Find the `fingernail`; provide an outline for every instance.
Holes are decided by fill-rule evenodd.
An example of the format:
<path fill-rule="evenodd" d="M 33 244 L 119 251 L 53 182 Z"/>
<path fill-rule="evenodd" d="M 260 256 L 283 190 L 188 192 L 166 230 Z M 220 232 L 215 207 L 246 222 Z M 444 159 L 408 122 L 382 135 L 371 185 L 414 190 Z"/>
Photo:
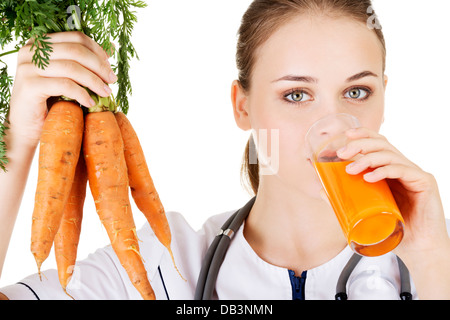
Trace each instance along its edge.
<path fill-rule="evenodd" d="M 114 73 L 114 72 L 111 71 L 109 75 L 109 77 L 110 81 L 114 83 L 115 82 L 119 79 L 118 78 Z"/>
<path fill-rule="evenodd" d="M 368 173 L 363 176 L 365 180 L 369 182 L 374 180 L 375 176 L 376 178 L 376 173 L 372 172 L 370 172 Z"/>
<path fill-rule="evenodd" d="M 356 162 L 353 162 L 346 166 L 346 172 L 351 175 L 355 175 L 360 174 L 363 170 L 363 168 L 360 163 Z"/>
<path fill-rule="evenodd" d="M 105 84 L 104 86 L 104 90 L 106 94 L 106 95 L 110 95 L 112 92 L 112 90 L 109 86 Z"/>
<path fill-rule="evenodd" d="M 356 166 L 355 162 L 353 162 L 351 163 L 346 166 L 346 170 L 347 172 L 352 171 L 352 168 L 353 170 Z"/>
<path fill-rule="evenodd" d="M 337 150 L 337 154 L 341 154 L 345 153 L 346 149 L 347 151 L 347 146 L 345 146 Z"/>

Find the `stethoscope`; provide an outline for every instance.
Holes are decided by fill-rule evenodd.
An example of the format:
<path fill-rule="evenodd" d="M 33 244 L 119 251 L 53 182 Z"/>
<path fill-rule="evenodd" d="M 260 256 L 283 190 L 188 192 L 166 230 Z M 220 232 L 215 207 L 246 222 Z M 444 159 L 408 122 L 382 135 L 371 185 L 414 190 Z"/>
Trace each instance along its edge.
<path fill-rule="evenodd" d="M 249 201 L 240 209 L 231 215 L 221 228 L 208 249 L 204 258 L 198 280 L 194 298 L 196 300 L 211 300 L 212 298 L 219 270 L 223 262 L 227 250 L 235 233 L 240 227 L 249 214 L 252 207 L 255 201 L 256 197 L 254 197 Z M 361 255 L 354 253 L 343 269 L 338 279 L 335 298 L 337 300 L 347 300 L 346 285 L 349 278 L 352 272 L 361 259 Z M 401 300 L 412 300 L 409 271 L 401 259 L 397 257 L 400 273 L 400 283 L 401 281 L 400 296 Z"/>

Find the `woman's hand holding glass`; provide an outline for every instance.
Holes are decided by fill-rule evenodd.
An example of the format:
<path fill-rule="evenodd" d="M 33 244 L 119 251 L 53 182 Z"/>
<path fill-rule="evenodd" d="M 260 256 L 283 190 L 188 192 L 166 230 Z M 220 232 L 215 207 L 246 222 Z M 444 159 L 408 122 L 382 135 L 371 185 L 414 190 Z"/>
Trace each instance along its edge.
<path fill-rule="evenodd" d="M 345 168 L 348 174 L 357 175 L 370 167 L 373 171 L 365 175 L 364 180 L 372 183 L 386 178 L 405 221 L 405 233 L 402 241 L 395 251 L 402 259 L 409 259 L 410 254 L 426 257 L 431 252 L 438 250 L 450 250 L 450 242 L 446 228 L 444 211 L 440 197 L 437 183 L 434 176 L 424 171 L 408 159 L 400 152 L 383 136 L 366 128 L 349 129 L 346 134 L 350 141 L 346 146 L 338 151 L 338 156 L 343 159 L 350 159 L 358 155 L 363 155 Z"/>

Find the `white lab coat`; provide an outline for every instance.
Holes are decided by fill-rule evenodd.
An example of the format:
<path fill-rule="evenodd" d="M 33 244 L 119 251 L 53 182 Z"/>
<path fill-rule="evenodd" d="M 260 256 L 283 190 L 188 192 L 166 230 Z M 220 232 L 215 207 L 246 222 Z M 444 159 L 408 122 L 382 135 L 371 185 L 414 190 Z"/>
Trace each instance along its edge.
<path fill-rule="evenodd" d="M 177 265 L 186 282 L 181 278 L 173 266 L 171 258 L 167 251 L 158 241 L 148 224 L 144 225 L 138 232 L 140 247 L 146 269 L 157 299 L 193 299 L 198 276 L 203 258 L 207 249 L 220 228 L 233 211 L 214 216 L 207 220 L 199 231 L 193 230 L 182 216 L 175 212 L 168 212 L 167 216 L 171 227 L 172 237 L 172 247 Z M 234 236 L 218 275 L 215 298 L 224 299 L 292 299 L 292 289 L 288 270 L 265 262 L 253 251 L 243 235 L 243 225 Z M 141 299 L 140 295 L 132 285 L 111 247 L 107 246 L 94 252 L 84 260 L 77 262 L 73 277 L 66 290 L 76 299 Z M 390 253 L 380 257 L 362 259 L 351 275 L 347 284 L 347 292 L 349 299 L 399 299 L 399 271 L 396 256 Z M 353 252 L 347 247 L 334 258 L 322 265 L 307 271 L 305 287 L 305 299 L 334 299 L 337 280 L 343 268 L 351 256 Z M 36 274 L 25 278 L 18 283 L 0 289 L 9 299 L 70 299 L 61 289 L 56 270 L 46 270 L 41 282 Z M 416 298 L 415 288 L 412 283 L 412 295 Z"/>

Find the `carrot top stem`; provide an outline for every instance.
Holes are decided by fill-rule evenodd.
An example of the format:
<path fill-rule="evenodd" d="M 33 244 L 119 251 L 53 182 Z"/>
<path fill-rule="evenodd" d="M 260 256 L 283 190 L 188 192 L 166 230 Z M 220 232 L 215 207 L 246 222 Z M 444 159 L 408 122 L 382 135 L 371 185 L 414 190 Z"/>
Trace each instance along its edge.
<path fill-rule="evenodd" d="M 89 94 L 96 104 L 96 105 L 92 107 L 87 109 L 87 113 L 101 112 L 106 111 L 110 111 L 114 113 L 118 112 L 118 102 L 117 104 L 114 97 L 111 93 L 111 95 L 107 97 L 103 97 L 99 96 L 86 87 L 83 88 L 89 93 Z M 75 103 L 79 103 L 76 100 L 69 98 L 65 96 L 59 96 L 52 102 L 55 103 L 59 101 L 70 101 Z"/>
<path fill-rule="evenodd" d="M 90 108 L 88 108 L 88 112 L 90 113 L 97 112 L 110 111 L 114 113 L 117 112 L 117 104 L 112 93 L 110 96 L 106 97 L 101 97 L 94 93 L 90 90 L 87 87 L 86 89 L 89 93 L 92 99 L 95 101 L 96 105 Z"/>

